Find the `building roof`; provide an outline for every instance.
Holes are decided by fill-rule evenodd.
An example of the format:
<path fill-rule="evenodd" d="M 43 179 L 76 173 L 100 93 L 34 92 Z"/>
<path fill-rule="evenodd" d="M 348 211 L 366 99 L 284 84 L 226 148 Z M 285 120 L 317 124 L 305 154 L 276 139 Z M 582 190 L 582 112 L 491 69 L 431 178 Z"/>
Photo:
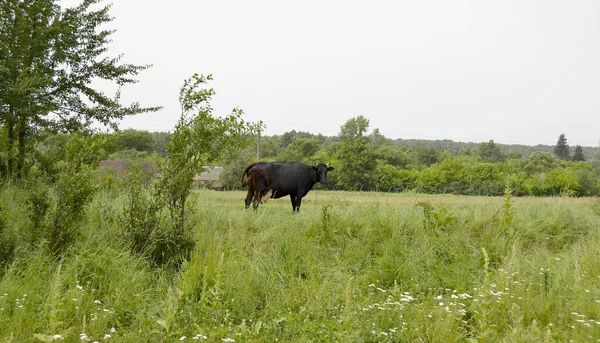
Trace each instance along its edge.
<path fill-rule="evenodd" d="M 115 170 L 119 176 L 122 176 L 125 172 L 127 168 L 123 162 L 119 160 L 104 160 L 100 161 L 99 167 L 102 167 L 110 169 Z"/>
<path fill-rule="evenodd" d="M 218 181 L 219 177 L 223 170 L 223 167 L 204 167 L 204 171 L 202 173 L 194 175 L 194 180 L 199 181 Z"/>

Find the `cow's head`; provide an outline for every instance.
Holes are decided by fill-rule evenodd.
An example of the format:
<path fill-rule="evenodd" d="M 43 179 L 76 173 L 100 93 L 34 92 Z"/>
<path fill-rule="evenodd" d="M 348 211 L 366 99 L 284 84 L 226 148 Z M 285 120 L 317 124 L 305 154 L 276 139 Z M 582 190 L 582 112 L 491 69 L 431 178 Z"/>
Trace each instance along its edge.
<path fill-rule="evenodd" d="M 327 181 L 327 175 L 328 171 L 330 171 L 334 170 L 334 167 L 329 167 L 325 164 L 324 163 L 320 163 L 315 166 L 312 167 L 315 172 L 317 182 L 326 183 Z"/>

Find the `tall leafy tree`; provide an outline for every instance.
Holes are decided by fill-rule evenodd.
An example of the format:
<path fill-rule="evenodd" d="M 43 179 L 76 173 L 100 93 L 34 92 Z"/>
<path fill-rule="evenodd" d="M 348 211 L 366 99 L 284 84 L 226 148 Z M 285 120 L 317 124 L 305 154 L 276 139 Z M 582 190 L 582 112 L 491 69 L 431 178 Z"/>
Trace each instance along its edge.
<path fill-rule="evenodd" d="M 358 116 L 349 120 L 341 127 L 340 134 L 341 143 L 337 151 L 337 159 L 340 164 L 338 169 L 337 178 L 338 185 L 347 190 L 368 190 L 372 188 L 374 183 L 374 172 L 377 166 L 375 161 L 374 148 L 369 138 L 366 134 L 369 124 L 369 120 L 363 116 Z"/>
<path fill-rule="evenodd" d="M 554 148 L 554 154 L 559 158 L 563 160 L 565 160 L 569 158 L 570 150 L 569 151 L 569 146 L 567 142 L 567 140 L 564 134 L 560 134 L 558 141 Z"/>
<path fill-rule="evenodd" d="M 499 162 L 503 162 L 506 158 L 502 152 L 499 146 L 495 144 L 495 143 L 492 139 L 487 143 L 481 143 L 478 150 L 479 154 L 483 161 L 495 163 Z"/>
<path fill-rule="evenodd" d="M 580 145 L 576 145 L 574 152 L 573 159 L 573 161 L 585 161 L 585 158 L 582 147 Z"/>
<path fill-rule="evenodd" d="M 76 7 L 61 9 L 59 0 L 4 0 L 0 6 L 0 122 L 6 133 L 3 137 L 6 141 L 1 145 L 7 147 L 6 157 L 0 164 L 0 173 L 4 175 L 23 175 L 27 170 L 26 159 L 37 136 L 41 131 L 66 132 L 88 130 L 92 123 L 98 123 L 115 128 L 118 120 L 126 116 L 157 110 L 157 107 L 143 108 L 137 102 L 126 106 L 120 103 L 120 87 L 126 84 L 135 83 L 138 73 L 149 67 L 120 63 L 121 55 L 107 58 L 106 54 L 113 30 L 101 29 L 102 25 L 110 22 L 112 18 L 109 14 L 110 5 L 98 6 L 103 0 L 84 0 Z M 91 87 L 91 82 L 96 79 L 112 81 L 118 86 L 117 93 L 110 95 Z"/>

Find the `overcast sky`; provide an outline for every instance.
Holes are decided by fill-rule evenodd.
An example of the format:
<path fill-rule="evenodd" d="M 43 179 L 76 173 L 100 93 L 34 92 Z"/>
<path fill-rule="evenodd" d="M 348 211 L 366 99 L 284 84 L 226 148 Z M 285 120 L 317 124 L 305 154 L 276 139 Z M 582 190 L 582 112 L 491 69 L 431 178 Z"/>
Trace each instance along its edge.
<path fill-rule="evenodd" d="M 138 101 L 145 106 L 165 106 L 160 112 L 124 119 L 121 127 L 160 131 L 172 130 L 179 116 L 178 92 L 184 80 L 194 73 L 213 73 L 216 95 L 212 103 L 216 114 L 227 114 L 234 106 L 243 109 L 248 120 L 265 122 L 267 135 L 280 134 L 293 129 L 336 136 L 346 120 L 362 114 L 370 120 L 370 131 L 376 127 L 389 138 L 443 139 L 478 142 L 494 140 L 498 143 L 555 144 L 560 134 L 564 132 L 570 145 L 598 146 L 600 137 L 600 0 L 535 1 L 513 0 L 483 1 L 352 1 L 271 1 L 115 0 L 111 12 L 115 19 L 111 26 L 116 29 L 110 51 L 114 54 L 124 53 L 123 62 L 155 65 L 140 75 L 140 82 L 123 90 L 124 102 Z M 74 4 L 78 0 L 63 0 L 62 4 Z"/>

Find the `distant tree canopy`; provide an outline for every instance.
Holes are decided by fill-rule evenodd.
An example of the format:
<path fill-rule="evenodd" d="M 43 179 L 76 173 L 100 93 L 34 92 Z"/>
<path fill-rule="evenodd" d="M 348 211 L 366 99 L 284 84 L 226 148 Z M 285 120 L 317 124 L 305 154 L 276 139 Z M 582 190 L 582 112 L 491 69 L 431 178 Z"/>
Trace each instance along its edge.
<path fill-rule="evenodd" d="M 116 134 L 116 138 L 119 150 L 133 149 L 139 151 L 144 151 L 150 153 L 154 150 L 155 146 L 155 142 L 153 136 L 150 132 L 130 129 L 122 131 Z"/>
<path fill-rule="evenodd" d="M 574 152 L 573 158 L 573 161 L 584 161 L 586 160 L 583 152 L 583 148 L 579 145 L 576 145 Z"/>
<path fill-rule="evenodd" d="M 565 160 L 569 158 L 570 152 L 569 146 L 567 142 L 567 140 L 564 134 L 560 134 L 558 141 L 554 148 L 554 154 L 559 158 L 563 160 Z"/>
<path fill-rule="evenodd" d="M 498 146 L 497 146 L 492 139 L 487 143 L 481 143 L 478 149 L 479 155 L 483 161 L 495 163 L 499 162 L 503 162 L 506 158 Z"/>
<path fill-rule="evenodd" d="M 118 63 L 121 56 L 111 57 L 106 56 L 112 30 L 102 29 L 102 25 L 110 22 L 109 6 L 97 7 L 101 0 L 86 0 L 76 7 L 61 9 L 59 0 L 5 0 L 0 7 L 0 104 L 1 144 L 5 155 L 0 164 L 0 175 L 16 176 L 23 175 L 29 167 L 26 157 L 32 154 L 34 143 L 40 132 L 48 130 L 52 132 L 71 132 L 89 129 L 92 122 L 116 127 L 116 121 L 126 116 L 158 110 L 156 107 L 144 108 L 137 103 L 125 106 L 120 103 L 120 90 L 111 96 L 91 87 L 92 80 L 99 79 L 111 81 L 118 86 L 136 82 L 135 75 L 149 67 Z"/>

